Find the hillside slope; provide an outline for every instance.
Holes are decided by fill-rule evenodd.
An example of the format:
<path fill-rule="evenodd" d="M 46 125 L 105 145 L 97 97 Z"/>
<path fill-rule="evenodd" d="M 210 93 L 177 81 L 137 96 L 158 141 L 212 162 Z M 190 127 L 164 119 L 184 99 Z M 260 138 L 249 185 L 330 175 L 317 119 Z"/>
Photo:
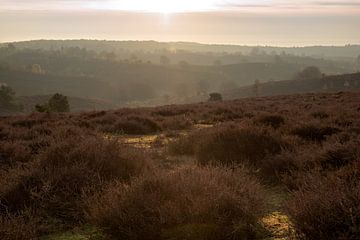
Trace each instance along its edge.
<path fill-rule="evenodd" d="M 289 94 L 299 93 L 320 92 L 347 91 L 360 91 L 360 73 L 355 73 L 351 74 L 339 75 L 331 76 L 327 76 L 320 79 L 294 80 L 289 80 L 263 83 L 259 84 L 257 90 L 255 85 L 251 85 L 224 92 L 224 97 L 227 99 L 233 99 L 245 97 L 260 96 L 271 96 Z"/>

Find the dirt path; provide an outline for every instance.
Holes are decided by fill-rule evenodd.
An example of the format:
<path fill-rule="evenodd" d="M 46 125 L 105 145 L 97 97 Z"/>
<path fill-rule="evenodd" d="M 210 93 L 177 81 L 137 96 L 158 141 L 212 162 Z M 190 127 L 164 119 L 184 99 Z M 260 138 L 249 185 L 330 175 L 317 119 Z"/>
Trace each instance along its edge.
<path fill-rule="evenodd" d="M 287 195 L 285 190 L 278 187 L 270 187 L 268 190 L 268 196 L 269 202 L 271 209 L 270 213 L 261 220 L 265 228 L 269 231 L 270 235 L 268 239 L 277 240 L 290 240 L 288 239 L 295 240 L 292 224 L 289 218 L 281 209 L 285 201 L 286 201 Z"/>
<path fill-rule="evenodd" d="M 269 203 L 271 206 L 271 212 L 266 216 L 261 219 L 263 226 L 269 231 L 270 235 L 265 239 L 270 240 L 295 240 L 294 233 L 291 222 L 286 214 L 281 211 L 281 207 L 284 202 L 286 198 L 285 190 L 278 188 L 268 188 L 269 199 Z M 137 148 L 145 149 L 149 149 L 153 148 L 156 143 L 162 144 L 166 144 L 172 139 L 161 133 L 158 134 L 148 135 L 141 135 L 135 136 L 131 135 L 119 136 L 108 136 L 111 137 L 115 137 L 123 143 L 128 144 Z M 177 134 L 182 135 L 188 134 L 190 132 L 195 129 L 200 129 L 212 127 L 212 125 L 195 125 L 193 129 L 189 130 L 178 131 Z"/>

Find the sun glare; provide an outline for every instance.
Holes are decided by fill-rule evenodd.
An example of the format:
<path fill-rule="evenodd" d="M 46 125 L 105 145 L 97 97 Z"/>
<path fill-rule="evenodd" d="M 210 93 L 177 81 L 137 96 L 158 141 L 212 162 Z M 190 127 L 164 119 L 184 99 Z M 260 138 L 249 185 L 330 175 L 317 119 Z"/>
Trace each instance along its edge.
<path fill-rule="evenodd" d="M 98 9 L 117 10 L 131 11 L 152 12 L 163 13 L 165 14 L 181 12 L 188 12 L 213 10 L 216 9 L 216 0 L 154 0 L 111 0 L 99 3 L 98 1 L 90 4 L 90 8 Z"/>

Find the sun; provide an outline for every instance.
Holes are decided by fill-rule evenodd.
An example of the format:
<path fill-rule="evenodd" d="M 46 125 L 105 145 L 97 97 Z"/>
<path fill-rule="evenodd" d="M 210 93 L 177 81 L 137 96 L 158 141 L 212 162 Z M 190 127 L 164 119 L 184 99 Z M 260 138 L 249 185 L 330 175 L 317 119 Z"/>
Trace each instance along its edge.
<path fill-rule="evenodd" d="M 161 13 L 165 14 L 182 12 L 186 12 L 203 11 L 212 10 L 216 8 L 216 0 L 110 0 L 108 1 L 94 1 L 90 3 L 90 8 L 100 9 L 129 11 L 150 12 Z"/>

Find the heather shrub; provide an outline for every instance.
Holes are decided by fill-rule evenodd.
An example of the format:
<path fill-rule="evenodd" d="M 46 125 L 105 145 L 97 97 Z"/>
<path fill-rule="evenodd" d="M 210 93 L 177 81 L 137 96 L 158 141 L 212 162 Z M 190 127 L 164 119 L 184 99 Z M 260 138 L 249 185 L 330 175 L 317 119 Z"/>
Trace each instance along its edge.
<path fill-rule="evenodd" d="M 332 175 L 307 181 L 300 190 L 296 191 L 287 204 L 286 209 L 293 222 L 300 239 L 357 239 L 360 234 L 360 185 L 358 181 L 359 174 L 353 174 L 360 171 L 358 166 L 357 169 L 349 170 L 341 176 Z"/>
<path fill-rule="evenodd" d="M 350 141 L 352 142 L 341 143 L 337 142 L 325 143 L 321 146 L 317 144 L 298 146 L 294 149 L 287 150 L 283 151 L 279 154 L 265 158 L 260 170 L 266 177 L 275 177 L 291 189 L 297 189 L 306 183 L 309 176 L 317 177 L 340 169 L 349 166 L 355 162 L 359 156 L 358 143 L 357 141 Z"/>
<path fill-rule="evenodd" d="M 277 128 L 278 128 L 285 123 L 285 121 L 284 117 L 280 115 L 270 114 L 265 114 L 258 117 L 257 122 L 258 122 L 265 125 L 270 126 L 276 129 Z"/>
<path fill-rule="evenodd" d="M 324 141 L 327 137 L 337 133 L 341 130 L 340 129 L 332 127 L 326 127 L 311 125 L 306 125 L 295 128 L 292 132 L 293 134 L 298 136 L 306 140 L 313 141 Z"/>
<path fill-rule="evenodd" d="M 258 182 L 247 174 L 244 169 L 230 170 L 218 168 L 187 168 L 168 172 L 160 171 L 142 176 L 128 185 L 121 183 L 116 183 L 110 186 L 102 193 L 89 200 L 86 211 L 89 220 L 102 228 L 115 239 L 137 239 L 150 240 L 173 239 L 255 239 L 260 237 L 263 232 L 258 222 L 265 209 L 263 192 Z"/>
<path fill-rule="evenodd" d="M 238 119 L 243 117 L 243 115 L 235 112 L 229 107 L 222 107 L 218 106 L 220 107 L 215 107 L 215 108 L 210 110 L 207 114 L 209 119 L 213 122 L 219 122 L 230 121 Z"/>
<path fill-rule="evenodd" d="M 316 112 L 312 112 L 311 115 L 312 117 L 320 119 L 325 119 L 329 117 L 329 114 L 323 111 L 314 111 Z"/>
<path fill-rule="evenodd" d="M 31 160 L 32 158 L 31 149 L 27 146 L 25 141 L 0 141 L 0 168 L 1 168 L 13 165 L 19 162 L 26 162 Z"/>
<path fill-rule="evenodd" d="M 333 144 L 327 147 L 329 149 L 327 149 L 323 152 L 319 158 L 319 162 L 321 166 L 322 169 L 327 170 L 334 170 L 339 169 L 348 165 L 356 161 L 356 158 L 360 156 L 359 153 L 359 144 L 355 142 L 349 142 L 351 143 L 341 144 Z"/>
<path fill-rule="evenodd" d="M 173 141 L 170 142 L 168 146 L 168 152 L 172 155 L 194 155 L 195 153 L 195 147 L 197 143 L 198 139 L 198 137 L 196 133 L 192 133 L 188 135 L 182 135 Z"/>
<path fill-rule="evenodd" d="M 12 126 L 15 127 L 21 127 L 28 128 L 30 129 L 31 127 L 43 124 L 46 120 L 45 119 L 40 117 L 36 115 L 34 115 L 34 116 L 26 118 L 22 117 L 18 118 L 20 119 L 16 119 L 12 122 Z"/>
<path fill-rule="evenodd" d="M 191 128 L 193 124 L 190 119 L 187 118 L 183 116 L 174 116 L 170 118 L 164 118 L 157 121 L 161 127 L 161 129 L 168 130 L 182 130 L 189 129 Z"/>
<path fill-rule="evenodd" d="M 203 165 L 208 164 L 216 164 L 229 165 L 242 163 L 246 162 L 252 165 L 261 165 L 261 162 L 266 156 L 276 154 L 281 152 L 282 148 L 286 146 L 284 142 L 277 136 L 263 129 L 257 128 L 253 126 L 248 126 L 244 127 L 235 125 L 225 125 L 223 126 L 217 127 L 203 131 L 196 137 L 198 138 L 197 145 L 195 149 L 195 154 L 199 163 Z"/>
<path fill-rule="evenodd" d="M 30 207 L 37 209 L 44 216 L 58 219 L 67 223 L 71 223 L 82 219 L 81 207 L 83 199 L 86 195 L 101 189 L 104 183 L 115 179 L 121 181 L 127 181 L 133 176 L 140 174 L 146 165 L 144 156 L 138 152 L 128 147 L 122 146 L 117 142 L 89 136 L 79 136 L 75 138 L 55 138 L 49 147 L 39 155 L 38 160 L 27 165 L 11 169 L 4 177 L 0 178 L 1 186 L 0 192 L 2 205 L 9 211 L 13 212 Z"/>
<path fill-rule="evenodd" d="M 153 111 L 153 115 L 157 115 L 165 117 L 171 117 L 181 115 L 185 115 L 189 114 L 194 113 L 194 110 L 179 106 L 167 106 L 163 107 L 158 108 L 160 109 L 155 109 L 155 111 Z"/>
<path fill-rule="evenodd" d="M 115 122 L 111 125 L 105 130 L 113 133 L 130 134 L 148 134 L 155 133 L 161 130 L 161 128 L 156 122 L 149 118 L 140 116 L 134 116 L 121 117 Z"/>
<path fill-rule="evenodd" d="M 35 216 L 28 212 L 23 213 L 13 214 L 6 214 L 0 215 L 0 239 L 5 240 L 34 240 L 38 239 L 38 235 L 41 228 L 41 224 Z"/>

